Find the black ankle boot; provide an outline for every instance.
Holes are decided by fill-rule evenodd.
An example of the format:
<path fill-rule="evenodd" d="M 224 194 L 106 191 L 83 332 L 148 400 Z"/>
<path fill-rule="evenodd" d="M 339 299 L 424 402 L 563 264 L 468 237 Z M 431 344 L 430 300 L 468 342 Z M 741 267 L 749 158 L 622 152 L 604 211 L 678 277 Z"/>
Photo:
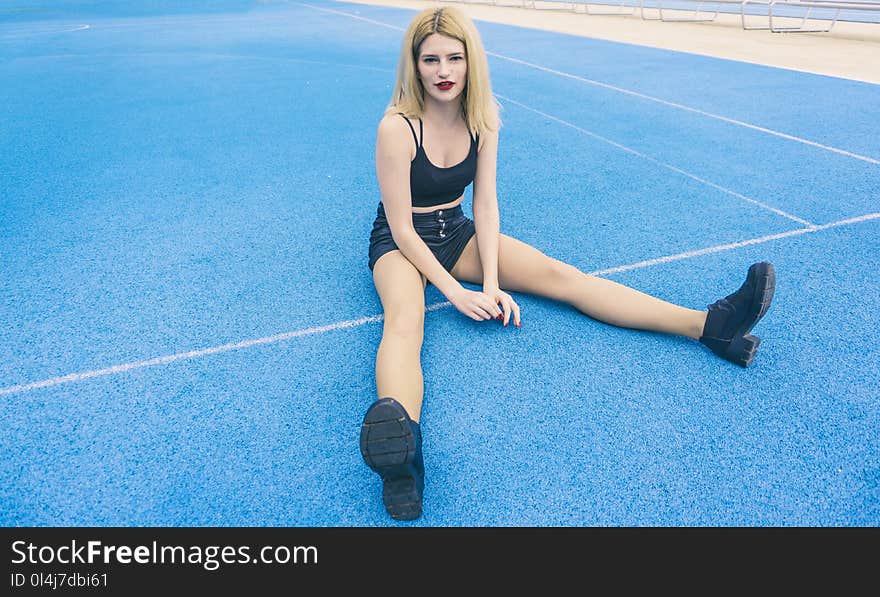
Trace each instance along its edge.
<path fill-rule="evenodd" d="M 736 292 L 710 305 L 706 322 L 699 341 L 707 346 L 716 354 L 743 367 L 747 367 L 753 361 L 761 338 L 748 334 L 769 308 L 775 291 L 775 270 L 773 264 L 766 262 L 754 263 L 749 269 L 746 280 Z"/>
<path fill-rule="evenodd" d="M 403 406 L 392 398 L 381 398 L 370 406 L 364 417 L 360 437 L 360 449 L 365 463 L 383 479 L 383 499 L 387 512 L 396 520 L 412 520 L 421 516 L 424 481 L 424 469 L 420 425 L 412 421 Z"/>

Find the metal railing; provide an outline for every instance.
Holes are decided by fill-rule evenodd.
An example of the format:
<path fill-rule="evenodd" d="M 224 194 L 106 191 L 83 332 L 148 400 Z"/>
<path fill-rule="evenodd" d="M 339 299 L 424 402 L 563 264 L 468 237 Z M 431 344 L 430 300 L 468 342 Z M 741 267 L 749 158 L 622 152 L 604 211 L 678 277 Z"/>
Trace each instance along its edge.
<path fill-rule="evenodd" d="M 840 19 L 840 14 L 850 11 L 880 11 L 880 0 L 672 0 L 677 4 L 692 2 L 696 4 L 691 15 L 683 15 L 681 6 L 664 6 L 664 0 L 657 0 L 651 5 L 647 5 L 645 0 L 618 0 L 600 4 L 592 4 L 585 2 L 546 2 L 549 6 L 538 6 L 535 0 L 457 0 L 465 3 L 526 8 L 537 10 L 564 11 L 594 15 L 633 15 L 638 11 L 642 20 L 657 20 L 665 22 L 710 22 L 717 19 L 722 3 L 739 5 L 740 20 L 744 30 L 769 30 L 775 33 L 808 32 L 829 32 Z M 815 17 L 812 9 L 823 9 L 834 12 L 831 17 Z M 749 6 L 766 8 L 766 14 L 748 14 L 745 9 Z M 792 16 L 790 8 L 806 8 L 805 14 Z M 801 20 L 795 25 L 781 24 L 780 18 Z M 824 21 L 823 27 L 810 28 L 809 23 L 814 23 Z M 766 24 L 755 25 L 754 20 L 766 18 Z M 786 14 L 780 14 L 780 8 L 789 9 Z M 752 25 L 746 20 L 750 16 Z M 596 9 L 597 6 L 609 7 Z"/>

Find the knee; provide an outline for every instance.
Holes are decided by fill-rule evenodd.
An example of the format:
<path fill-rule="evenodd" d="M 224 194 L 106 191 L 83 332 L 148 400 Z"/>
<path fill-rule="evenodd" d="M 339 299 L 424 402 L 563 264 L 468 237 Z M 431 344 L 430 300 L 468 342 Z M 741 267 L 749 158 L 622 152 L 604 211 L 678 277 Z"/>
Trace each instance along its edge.
<path fill-rule="evenodd" d="M 424 320 L 425 314 L 424 307 L 418 306 L 410 306 L 393 310 L 385 313 L 383 336 L 392 335 L 397 338 L 421 345 L 424 334 Z"/>
<path fill-rule="evenodd" d="M 575 267 L 559 260 L 551 258 L 548 267 L 548 283 L 555 283 L 568 284 L 586 275 Z"/>

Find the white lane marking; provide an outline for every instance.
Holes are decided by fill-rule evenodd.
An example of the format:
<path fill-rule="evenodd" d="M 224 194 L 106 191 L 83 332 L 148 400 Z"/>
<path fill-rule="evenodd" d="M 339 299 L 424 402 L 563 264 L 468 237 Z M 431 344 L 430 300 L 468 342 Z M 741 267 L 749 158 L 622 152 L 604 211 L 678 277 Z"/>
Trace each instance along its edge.
<path fill-rule="evenodd" d="M 330 13 L 334 13 L 381 26 L 398 31 L 405 31 L 405 28 L 363 17 L 350 13 L 311 5 L 303 3 L 297 2 L 297 4 L 321 11 Z M 295 3 L 288 0 L 281 0 L 289 4 Z"/>
<path fill-rule="evenodd" d="M 880 160 L 813 141 L 764 127 L 698 109 L 620 87 L 568 73 L 486 50 L 487 55 L 556 75 L 628 95 L 697 114 L 768 134 L 873 164 L 880 165 Z M 341 15 L 404 32 L 403 28 L 344 12 L 311 5 L 303 3 L 298 4 L 317 10 Z M 293 3 L 288 0 L 283 1 Z"/>
<path fill-rule="evenodd" d="M 496 93 L 496 96 L 525 109 L 569 127 L 591 137 L 644 159 L 696 181 L 753 204 L 811 228 L 816 227 L 815 224 L 771 206 L 704 179 L 684 170 L 633 149 L 561 119 Z"/>
<path fill-rule="evenodd" d="M 665 100 L 630 90 L 563 72 L 509 57 L 487 52 L 487 54 L 506 60 L 527 66 L 563 77 L 576 80 L 671 107 L 676 108 L 735 125 L 754 130 L 828 151 L 880 166 L 880 160 L 827 145 L 808 140 L 803 138 L 731 118 L 708 112 L 681 104 Z"/>
<path fill-rule="evenodd" d="M 65 33 L 85 30 L 92 28 L 87 23 L 70 29 L 56 30 L 35 30 L 20 32 L 13 32 L 12 35 L 0 32 L 0 39 L 15 39 L 25 37 L 31 37 L 37 35 L 44 35 Z"/>
<path fill-rule="evenodd" d="M 866 214 L 866 215 L 808 228 L 794 230 L 743 241 L 672 255 L 627 265 L 589 272 L 592 275 L 598 276 L 632 270 L 713 253 L 729 250 L 779 239 L 862 222 L 880 218 L 880 213 Z"/>
<path fill-rule="evenodd" d="M 115 374 L 152 366 L 169 364 L 179 360 L 190 359 L 262 345 L 271 344 L 299 337 L 353 327 L 384 319 L 383 315 L 379 315 L 286 333 L 279 334 L 267 337 L 222 345 L 214 347 L 144 360 L 81 373 L 77 373 L 49 379 L 43 381 L 9 387 L 0 389 L 0 395 L 21 392 L 108 375 Z"/>
<path fill-rule="evenodd" d="M 0 396 L 21 393 L 29 391 L 148 367 L 168 364 L 180 360 L 197 358 L 262 345 L 272 344 L 300 337 L 355 327 L 384 320 L 383 314 L 280 334 L 267 337 L 222 345 L 210 348 L 181 353 L 109 367 L 107 368 L 62 376 L 31 383 L 0 388 Z M 773 240 L 859 223 L 880 218 L 880 213 L 872 213 L 810 228 L 799 229 L 749 240 L 678 254 L 588 273 L 596 276 L 653 266 L 659 264 L 766 242 Z M 453 306 L 449 301 L 428 305 L 425 310 L 430 312 Z"/>
<path fill-rule="evenodd" d="M 389 73 L 394 73 L 391 69 L 353 64 L 312 60 L 306 59 L 286 57 L 260 56 L 241 54 L 228 54 L 204 52 L 115 52 L 111 53 L 65 54 L 47 54 L 15 57 L 14 60 L 21 61 L 32 60 L 70 58 L 76 59 L 91 58 L 109 58 L 169 56 L 174 57 L 187 56 L 203 58 L 217 58 L 276 62 L 287 62 L 309 64 L 324 66 L 340 67 Z"/>

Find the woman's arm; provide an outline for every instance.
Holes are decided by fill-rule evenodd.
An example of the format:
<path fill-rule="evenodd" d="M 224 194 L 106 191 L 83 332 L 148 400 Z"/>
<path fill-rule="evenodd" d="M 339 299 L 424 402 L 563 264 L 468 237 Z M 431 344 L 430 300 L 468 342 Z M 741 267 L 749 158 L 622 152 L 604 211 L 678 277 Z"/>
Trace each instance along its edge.
<path fill-rule="evenodd" d="M 395 115 L 386 115 L 378 125 L 376 149 L 376 169 L 383 204 L 393 239 L 404 256 L 445 296 L 451 300 L 454 294 L 464 288 L 441 264 L 415 230 L 412 219 L 412 202 L 409 183 L 410 177 L 411 158 L 409 149 L 413 142 L 408 128 L 402 117 Z"/>
<path fill-rule="evenodd" d="M 499 134 L 497 130 L 486 132 L 482 139 L 482 146 L 479 150 L 474 185 L 473 211 L 479 252 L 483 273 L 483 291 L 488 294 L 490 290 L 499 290 L 498 269 L 498 254 L 500 227 L 500 218 L 496 190 L 497 151 Z"/>

